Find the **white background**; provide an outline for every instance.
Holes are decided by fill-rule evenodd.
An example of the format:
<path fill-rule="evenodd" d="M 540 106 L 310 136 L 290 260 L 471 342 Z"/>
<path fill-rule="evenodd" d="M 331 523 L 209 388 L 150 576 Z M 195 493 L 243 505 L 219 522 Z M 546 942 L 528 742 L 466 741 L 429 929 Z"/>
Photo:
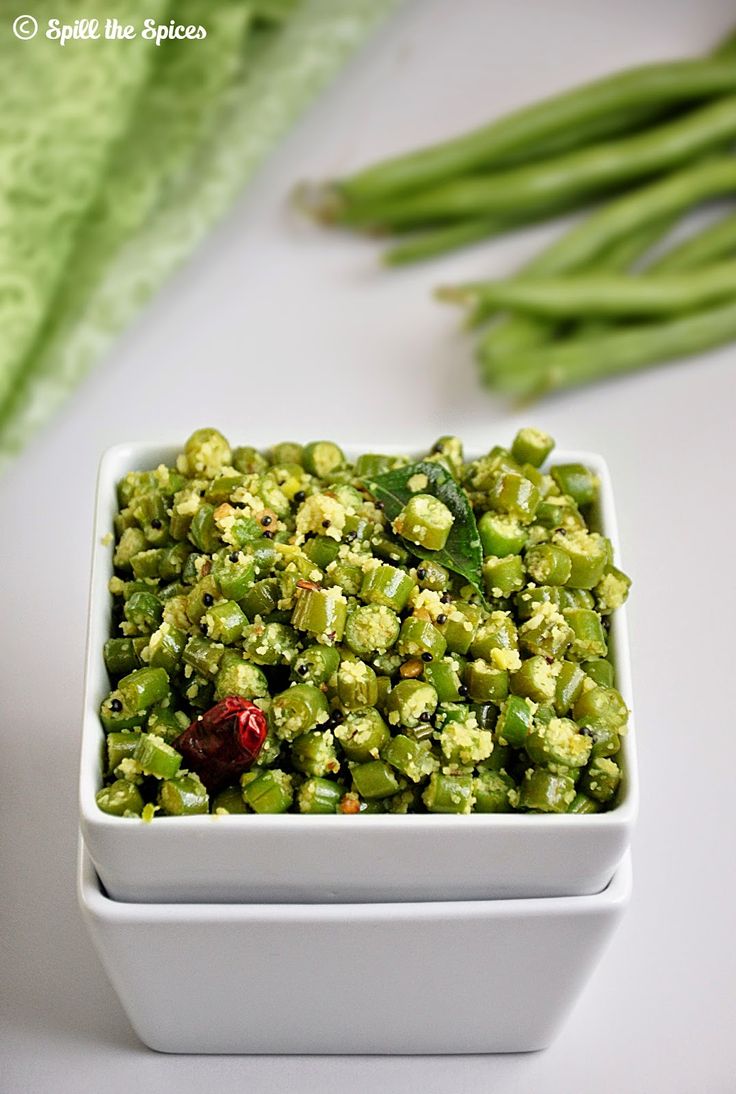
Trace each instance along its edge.
<path fill-rule="evenodd" d="M 729 0 L 414 0 L 374 39 L 285 142 L 224 224 L 0 484 L 0 658 L 2 714 L 0 817 L 2 931 L 0 1085 L 1 1092 L 278 1091 L 469 1091 L 723 1092 L 736 1090 L 734 899 L 734 538 L 733 467 L 736 461 L 733 350 L 560 397 L 522 415 L 569 447 L 600 449 L 610 464 L 617 496 L 625 565 L 635 579 L 630 615 L 643 801 L 634 850 L 634 900 L 627 919 L 556 1044 L 533 1056 L 444 1058 L 184 1058 L 156 1056 L 138 1044 L 85 934 L 75 903 L 76 780 L 93 488 L 99 452 L 116 440 L 183 439 L 198 424 L 218 424 L 234 441 L 331 436 L 353 443 L 431 442 L 438 433 L 457 431 L 477 446 L 508 440 L 522 419 L 477 385 L 469 340 L 459 332 L 456 314 L 430 300 L 435 283 L 508 271 L 552 230 L 527 232 L 406 272 L 382 272 L 374 244 L 322 232 L 294 218 L 284 199 L 295 180 L 343 172 L 384 153 L 451 133 L 539 95 L 625 64 L 707 49 L 736 17 Z"/>

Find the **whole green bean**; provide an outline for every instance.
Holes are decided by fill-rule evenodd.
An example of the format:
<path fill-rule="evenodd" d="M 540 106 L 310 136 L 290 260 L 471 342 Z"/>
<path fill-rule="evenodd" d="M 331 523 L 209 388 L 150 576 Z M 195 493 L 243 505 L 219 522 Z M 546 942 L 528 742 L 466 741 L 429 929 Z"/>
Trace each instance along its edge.
<path fill-rule="evenodd" d="M 617 240 L 600 255 L 596 262 L 596 269 L 601 272 L 624 273 L 630 270 L 634 263 L 668 232 L 678 218 L 669 216 L 654 220 Z M 494 288 L 497 282 L 472 282 L 459 285 L 442 286 L 436 290 L 436 296 L 442 300 L 469 305 L 467 326 L 472 327 L 478 326 L 497 309 L 484 291 L 486 284 Z M 555 330 L 550 326 L 546 334 L 551 338 Z"/>
<path fill-rule="evenodd" d="M 581 274 L 542 278 L 518 278 L 485 283 L 479 290 L 483 300 L 494 306 L 555 319 L 578 318 L 588 316 L 622 317 L 667 315 L 675 312 L 695 310 L 736 296 L 736 260 L 685 272 L 656 273 L 633 276 L 587 271 Z"/>
<path fill-rule="evenodd" d="M 647 267 L 647 272 L 670 272 L 694 269 L 713 261 L 736 253 L 736 212 L 718 220 L 701 231 L 666 252 Z"/>
<path fill-rule="evenodd" d="M 533 150 L 490 166 L 493 171 L 506 172 L 514 168 L 530 165 L 540 166 L 547 161 L 606 138 L 630 134 L 641 129 L 645 123 L 661 120 L 661 109 L 644 106 L 636 110 L 632 109 L 608 120 L 596 119 L 591 123 L 561 133 L 553 140 L 536 145 Z M 334 222 L 357 227 L 364 221 L 370 224 L 372 218 L 380 219 L 375 202 L 399 200 L 402 205 L 425 192 L 425 187 L 377 198 L 372 201 L 346 200 L 339 190 L 340 183 L 299 191 L 299 203 L 305 211 L 326 223 Z M 499 222 L 503 227 L 512 227 L 551 215 L 557 210 L 544 205 L 533 218 L 531 211 L 512 220 L 506 218 Z M 440 181 L 452 182 L 475 179 L 479 176 L 461 173 Z M 411 223 L 391 225 L 396 234 L 416 227 Z M 494 228 L 498 220 L 494 218 L 488 218 Z M 460 227 L 452 223 L 447 230 Z M 462 245 L 465 241 L 462 237 L 457 245 Z M 455 243 L 443 248 L 449 250 Z M 488 235 L 494 234 L 490 229 Z"/>
<path fill-rule="evenodd" d="M 572 339 L 557 343 L 534 347 L 533 352 L 516 356 L 512 367 L 496 378 L 495 386 L 510 394 L 525 396 L 539 396 L 614 374 L 675 358 L 682 358 L 728 342 L 736 338 L 736 304 L 729 303 L 662 322 L 643 324 L 603 333 L 596 337 Z"/>
<path fill-rule="evenodd" d="M 499 218 L 479 218 L 447 226 L 443 226 L 420 234 L 388 250 L 382 258 L 387 265 L 402 265 L 422 260 L 442 254 L 469 243 L 490 237 L 504 230 L 506 223 Z"/>
<path fill-rule="evenodd" d="M 654 244 L 663 239 L 680 218 L 678 214 L 653 221 L 637 231 L 631 233 L 612 244 L 597 260 L 596 266 L 601 272 L 622 273 L 631 273 L 642 257 L 646 255 Z M 608 325 L 605 319 L 597 317 L 592 319 L 587 319 L 575 326 L 575 333 L 579 336 L 586 336 L 602 332 Z"/>
<path fill-rule="evenodd" d="M 597 257 L 596 268 L 602 271 L 621 273 L 627 272 L 657 243 L 666 236 L 680 218 L 679 212 L 652 221 L 616 240 Z"/>
<path fill-rule="evenodd" d="M 645 106 L 666 110 L 674 105 L 725 94 L 736 89 L 736 73 L 731 65 L 717 60 L 707 59 L 656 63 L 626 70 L 574 88 L 517 110 L 487 125 L 445 142 L 381 162 L 337 183 L 336 190 L 347 203 L 371 201 L 422 187 L 481 168 L 506 164 L 515 157 L 545 155 L 544 143 L 565 136 L 573 139 L 576 131 L 589 141 L 611 133 L 611 125 L 627 111 L 639 112 Z"/>
<path fill-rule="evenodd" d="M 634 131 L 663 117 L 663 110 L 660 104 L 643 103 L 626 108 L 613 115 L 599 116 L 583 120 L 574 127 L 569 127 L 516 153 L 512 153 L 488 167 L 503 170 L 556 157 L 573 150 Z M 673 110 L 681 105 L 676 103 Z M 481 170 L 488 170 L 485 165 Z"/>
<path fill-rule="evenodd" d="M 391 201 L 346 210 L 343 223 L 396 228 L 490 216 L 519 216 L 543 210 L 563 208 L 586 196 L 615 189 L 625 183 L 687 163 L 713 149 L 724 146 L 736 136 L 736 96 L 730 96 L 689 112 L 684 116 L 628 137 L 577 150 L 549 161 L 525 166 L 484 177 L 458 178 L 437 187 Z"/>
<path fill-rule="evenodd" d="M 546 220 L 555 215 L 560 210 L 550 207 L 544 207 L 533 213 L 515 217 L 505 217 L 473 218 L 455 223 L 436 226 L 420 232 L 414 232 L 408 240 L 393 247 L 383 254 L 384 263 L 391 266 L 407 264 L 439 255 L 476 241 L 497 236 L 520 227 Z"/>
<path fill-rule="evenodd" d="M 594 213 L 543 251 L 524 268 L 523 273 L 535 275 L 551 274 L 584 269 L 613 244 L 656 219 L 682 212 L 709 198 L 736 192 L 736 157 L 730 155 L 715 158 L 682 169 L 618 198 Z M 478 355 L 483 368 L 490 374 L 512 367 L 517 356 L 544 341 L 548 330 L 546 325 L 526 316 L 518 316 L 492 328 L 480 343 Z"/>
<path fill-rule="evenodd" d="M 549 218 L 553 211 L 543 210 L 538 216 L 529 215 L 520 219 L 494 217 L 474 219 L 453 224 L 436 227 L 414 235 L 408 240 L 395 246 L 384 252 L 383 260 L 386 265 L 393 266 L 403 265 L 435 257 L 470 243 L 500 235 L 515 228 Z M 667 218 L 660 226 L 656 221 L 646 233 L 644 243 L 640 245 L 638 233 L 621 241 L 612 248 L 610 260 L 606 259 L 606 268 L 617 269 L 626 269 L 671 227 L 676 218 Z"/>

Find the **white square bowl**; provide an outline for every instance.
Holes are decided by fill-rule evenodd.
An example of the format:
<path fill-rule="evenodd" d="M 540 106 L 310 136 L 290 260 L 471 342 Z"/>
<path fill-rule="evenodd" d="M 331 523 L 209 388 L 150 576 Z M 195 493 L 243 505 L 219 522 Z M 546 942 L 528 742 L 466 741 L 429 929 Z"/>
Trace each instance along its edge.
<path fill-rule="evenodd" d="M 98 809 L 94 796 L 101 784 L 101 754 L 104 735 L 97 712 L 110 687 L 101 650 L 110 633 L 111 603 L 107 585 L 112 572 L 112 546 L 102 545 L 117 510 L 116 484 L 130 469 L 149 469 L 174 460 L 175 447 L 131 444 L 112 447 L 103 456 L 98 479 L 88 633 L 80 785 L 80 824 L 85 844 L 107 892 L 117 901 L 183 902 L 324 902 L 472 900 L 583 895 L 599 892 L 606 886 L 629 845 L 638 806 L 638 788 L 633 719 L 623 742 L 623 778 L 617 806 L 609 812 L 587 815 L 476 814 L 463 816 L 429 814 L 349 816 L 267 815 L 156 817 L 152 823 L 109 816 Z M 600 455 L 578 451 L 554 451 L 554 462 L 583 462 L 600 476 L 600 524 L 620 559 L 611 484 L 606 466 Z M 630 711 L 632 704 L 626 614 L 624 608 L 613 614 L 610 636 L 619 689 Z M 370 446 L 345 446 L 350 459 Z"/>
<path fill-rule="evenodd" d="M 603 892 L 590 896 L 514 900 L 352 904 L 139 904 L 114 902 L 104 892 L 80 840 L 79 897 L 82 913 L 102 962 L 136 1033 L 147 1046 L 162 1052 L 193 1053 L 480 1053 L 532 1051 L 550 1045 L 615 931 L 631 895 L 631 868 L 628 854 Z"/>

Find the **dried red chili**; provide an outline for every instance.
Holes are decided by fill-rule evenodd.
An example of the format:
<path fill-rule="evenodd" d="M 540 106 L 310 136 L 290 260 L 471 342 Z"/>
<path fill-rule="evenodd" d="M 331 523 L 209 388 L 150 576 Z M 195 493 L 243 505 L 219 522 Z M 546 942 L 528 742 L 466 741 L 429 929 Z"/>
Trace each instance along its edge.
<path fill-rule="evenodd" d="M 198 718 L 173 741 L 173 745 L 183 756 L 186 766 L 198 775 L 209 792 L 213 792 L 229 782 L 233 782 L 253 764 L 267 735 L 267 720 L 263 711 L 250 701 L 237 697 L 228 697 L 215 705 Z"/>

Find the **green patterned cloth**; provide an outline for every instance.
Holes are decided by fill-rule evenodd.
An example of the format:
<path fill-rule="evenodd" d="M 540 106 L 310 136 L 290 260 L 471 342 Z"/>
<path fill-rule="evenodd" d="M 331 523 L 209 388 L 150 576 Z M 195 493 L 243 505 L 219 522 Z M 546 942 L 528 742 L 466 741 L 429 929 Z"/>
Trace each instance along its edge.
<path fill-rule="evenodd" d="M 382 17 L 396 6 L 397 0 L 151 0 L 119 0 L 115 13 L 119 20 L 141 26 L 145 17 L 204 25 L 208 33 L 204 41 L 163 43 L 158 49 L 149 42 L 71 42 L 62 48 L 39 37 L 19 43 L 5 26 L 0 29 L 0 288 L 0 462 L 6 462 L 69 394 L 178 265 L 184 262 L 233 202 L 261 160 Z M 79 0 L 61 0 L 47 13 L 68 22 L 91 13 Z M 46 5 L 36 5 L 35 14 L 43 26 Z"/>

